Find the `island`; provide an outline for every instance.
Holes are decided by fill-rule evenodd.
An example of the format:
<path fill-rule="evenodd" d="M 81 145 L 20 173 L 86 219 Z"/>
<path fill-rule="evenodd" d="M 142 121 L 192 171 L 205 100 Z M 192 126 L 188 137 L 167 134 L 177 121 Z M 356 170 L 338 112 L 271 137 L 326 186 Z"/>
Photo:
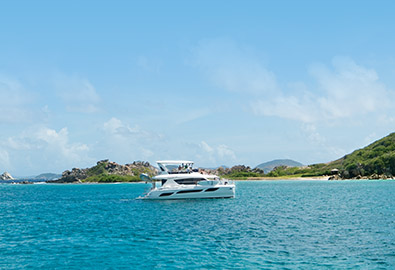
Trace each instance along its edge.
<path fill-rule="evenodd" d="M 230 168 L 223 166 L 212 169 L 199 168 L 199 171 L 203 173 L 215 174 L 229 179 L 238 180 L 259 180 L 268 179 L 272 180 L 281 179 L 325 179 L 333 180 L 356 179 L 395 179 L 395 133 L 392 133 L 387 136 L 334 161 L 308 165 L 302 165 L 298 162 L 287 160 L 276 160 L 259 165 L 254 168 L 243 165 L 236 165 Z M 75 168 L 63 172 L 61 177 L 57 180 L 47 181 L 47 183 L 88 183 L 93 182 L 102 183 L 125 182 L 136 182 L 141 181 L 139 176 L 142 172 L 154 177 L 159 170 L 148 162 L 142 161 L 135 161 L 129 164 L 121 165 L 115 162 L 105 159 L 97 162 L 95 166 L 83 169 Z M 276 164 L 274 168 L 267 169 L 267 164 L 271 165 Z"/>
<path fill-rule="evenodd" d="M 220 168 L 216 172 L 234 179 L 285 179 L 292 179 L 309 178 L 335 180 L 360 179 L 395 179 L 395 133 L 392 133 L 387 136 L 370 144 L 364 148 L 356 150 L 351 153 L 331 162 L 314 164 L 305 166 L 291 166 L 283 165 L 277 166 L 267 173 L 263 173 L 257 168 L 253 169 L 245 166 L 237 166 L 227 170 Z"/>
<path fill-rule="evenodd" d="M 121 165 L 115 162 L 110 161 L 107 159 L 105 160 L 98 161 L 96 165 L 90 168 L 81 169 L 79 168 L 74 168 L 71 170 L 67 170 L 63 172 L 61 177 L 57 180 L 47 181 L 47 183 L 87 183 L 92 182 L 103 183 L 126 182 L 136 182 L 140 181 L 139 175 L 142 173 L 145 173 L 152 176 L 157 174 L 158 170 L 147 162 L 141 161 L 136 161 L 130 164 Z"/>

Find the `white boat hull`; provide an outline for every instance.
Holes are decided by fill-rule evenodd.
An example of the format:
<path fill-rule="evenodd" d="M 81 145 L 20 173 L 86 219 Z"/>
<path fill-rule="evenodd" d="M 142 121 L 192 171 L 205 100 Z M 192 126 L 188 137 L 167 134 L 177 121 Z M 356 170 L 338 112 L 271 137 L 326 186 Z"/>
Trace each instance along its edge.
<path fill-rule="evenodd" d="M 143 197 L 140 199 L 160 200 L 183 199 L 192 199 L 215 198 L 235 198 L 235 184 L 230 185 L 222 185 L 210 186 L 202 185 L 190 186 L 186 187 L 184 186 L 172 188 L 155 188 L 151 190 Z"/>

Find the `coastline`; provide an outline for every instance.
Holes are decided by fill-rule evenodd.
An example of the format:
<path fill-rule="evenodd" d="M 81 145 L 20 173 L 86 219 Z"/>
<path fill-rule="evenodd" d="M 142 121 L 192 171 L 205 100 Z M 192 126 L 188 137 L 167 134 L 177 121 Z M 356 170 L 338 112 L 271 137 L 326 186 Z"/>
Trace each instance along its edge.
<path fill-rule="evenodd" d="M 230 179 L 228 180 L 239 181 L 285 181 L 283 180 L 288 181 L 298 180 L 305 181 L 327 181 L 329 180 L 329 176 L 319 176 L 315 177 L 249 177 L 245 179 Z"/>
<path fill-rule="evenodd" d="M 316 177 L 249 177 L 245 179 L 229 179 L 225 177 L 223 178 L 225 178 L 232 181 L 327 181 L 329 180 L 329 176 L 318 176 Z M 55 183 L 46 182 L 49 184 L 80 184 L 84 185 L 85 184 L 109 184 L 136 183 L 146 183 L 143 181 L 135 181 L 131 182 L 67 182 L 63 183 L 59 182 Z"/>
<path fill-rule="evenodd" d="M 321 176 L 319 177 L 290 177 L 286 178 L 276 177 L 252 177 L 244 179 L 228 179 L 228 180 L 240 182 L 247 181 L 360 181 L 367 180 L 371 181 L 371 180 L 375 181 L 386 180 L 386 181 L 391 180 L 395 180 L 395 179 L 337 179 L 329 180 L 329 176 Z M 147 182 L 141 181 L 135 181 L 133 182 L 51 182 L 27 182 L 29 183 L 23 182 L 13 182 L 15 183 L 7 182 L 0 182 L 0 184 L 19 184 L 17 185 L 24 184 L 44 184 L 67 185 L 88 185 L 97 184 L 101 185 L 104 184 L 143 184 Z"/>

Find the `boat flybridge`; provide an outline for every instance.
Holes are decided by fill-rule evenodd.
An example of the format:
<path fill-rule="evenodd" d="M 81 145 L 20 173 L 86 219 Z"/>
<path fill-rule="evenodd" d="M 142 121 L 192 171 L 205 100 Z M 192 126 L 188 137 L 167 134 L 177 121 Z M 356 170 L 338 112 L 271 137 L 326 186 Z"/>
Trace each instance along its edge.
<path fill-rule="evenodd" d="M 222 179 L 216 175 L 212 175 L 199 173 L 197 169 L 192 169 L 193 163 L 192 161 L 175 160 L 167 160 L 165 161 L 157 161 L 160 170 L 159 174 L 151 178 L 146 174 L 140 174 L 141 181 L 152 182 L 152 187 L 145 196 L 138 198 L 143 199 L 189 199 L 212 198 L 235 198 L 235 185 L 232 180 Z"/>

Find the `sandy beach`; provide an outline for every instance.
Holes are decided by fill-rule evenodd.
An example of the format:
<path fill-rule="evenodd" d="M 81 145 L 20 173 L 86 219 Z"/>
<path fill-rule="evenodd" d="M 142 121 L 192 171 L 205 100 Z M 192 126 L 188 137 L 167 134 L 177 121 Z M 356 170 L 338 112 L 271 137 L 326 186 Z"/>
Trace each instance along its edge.
<path fill-rule="evenodd" d="M 318 176 L 314 177 L 296 177 L 292 178 L 276 177 L 251 177 L 244 180 L 234 180 L 237 181 L 244 181 L 248 180 L 249 181 L 253 180 L 260 181 L 275 181 L 294 180 L 302 180 L 306 181 L 319 180 L 321 181 L 330 179 L 329 178 L 329 176 Z"/>

